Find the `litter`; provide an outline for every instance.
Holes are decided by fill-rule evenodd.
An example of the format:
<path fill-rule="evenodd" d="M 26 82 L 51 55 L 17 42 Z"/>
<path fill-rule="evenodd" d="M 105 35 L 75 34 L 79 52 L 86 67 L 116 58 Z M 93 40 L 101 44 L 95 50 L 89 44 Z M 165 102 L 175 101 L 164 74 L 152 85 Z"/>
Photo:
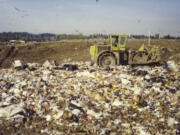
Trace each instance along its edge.
<path fill-rule="evenodd" d="M 111 67 L 108 69 L 103 69 L 92 65 L 88 62 L 77 62 L 65 63 L 59 66 L 53 61 L 47 61 L 43 64 L 32 63 L 28 63 L 26 68 L 24 68 L 24 64 L 19 60 L 14 62 L 13 67 L 8 69 L 0 69 L 0 122 L 8 125 L 6 127 L 14 127 L 11 125 L 16 124 L 15 128 L 19 130 L 31 130 L 48 134 L 115 134 L 133 134 L 137 135 L 142 134 L 156 134 L 163 135 L 164 133 L 171 134 L 179 133 L 179 102 L 180 93 L 179 84 L 180 74 L 174 71 L 179 71 L 180 63 L 176 63 L 172 62 L 168 63 L 168 68 L 163 66 L 149 67 L 145 66 L 137 67 L 123 66 L 115 67 Z"/>
<path fill-rule="evenodd" d="M 23 62 L 19 60 L 15 60 L 13 63 L 14 68 L 23 68 L 24 66 Z"/>
<path fill-rule="evenodd" d="M 17 114 L 21 112 L 24 112 L 24 108 L 23 110 L 22 105 L 18 104 L 13 104 L 15 105 L 10 105 L 5 107 L 1 107 L 0 110 L 0 117 L 7 118 L 9 118 L 16 115 Z"/>
<path fill-rule="evenodd" d="M 176 72 L 180 71 L 179 70 L 178 66 L 176 65 L 174 61 L 167 61 L 167 67 L 171 70 Z"/>
<path fill-rule="evenodd" d="M 69 71 L 73 71 L 78 70 L 78 66 L 76 65 L 68 64 L 64 64 L 62 68 Z"/>
<path fill-rule="evenodd" d="M 43 65 L 43 67 L 48 68 L 52 68 L 54 66 L 56 66 L 51 64 L 53 63 L 51 63 L 47 60 L 46 60 Z"/>

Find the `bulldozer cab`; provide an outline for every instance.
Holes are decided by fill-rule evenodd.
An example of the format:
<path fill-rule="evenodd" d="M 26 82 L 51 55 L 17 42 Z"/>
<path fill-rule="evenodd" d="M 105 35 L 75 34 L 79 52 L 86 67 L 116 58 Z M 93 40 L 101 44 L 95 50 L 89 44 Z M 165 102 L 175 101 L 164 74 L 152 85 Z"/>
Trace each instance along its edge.
<path fill-rule="evenodd" d="M 110 35 L 109 38 L 110 39 L 111 51 L 125 51 L 126 43 L 127 39 L 127 35 Z"/>

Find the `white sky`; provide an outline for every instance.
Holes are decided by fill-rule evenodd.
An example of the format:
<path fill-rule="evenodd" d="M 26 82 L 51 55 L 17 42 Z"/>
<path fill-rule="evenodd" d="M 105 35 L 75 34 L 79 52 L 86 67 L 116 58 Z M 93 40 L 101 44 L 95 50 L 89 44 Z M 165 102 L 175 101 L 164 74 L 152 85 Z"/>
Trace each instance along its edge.
<path fill-rule="evenodd" d="M 51 33 L 60 34 L 64 33 L 73 34 L 77 33 L 77 31 L 81 32 L 85 34 L 100 33 L 108 34 L 109 33 L 132 34 L 147 34 L 150 30 L 152 34 L 155 33 L 159 33 L 162 35 L 170 34 L 173 35 L 180 35 L 180 0 L 100 0 L 97 3 L 96 0 L 0 0 L 0 32 L 19 32 L 42 33 Z"/>

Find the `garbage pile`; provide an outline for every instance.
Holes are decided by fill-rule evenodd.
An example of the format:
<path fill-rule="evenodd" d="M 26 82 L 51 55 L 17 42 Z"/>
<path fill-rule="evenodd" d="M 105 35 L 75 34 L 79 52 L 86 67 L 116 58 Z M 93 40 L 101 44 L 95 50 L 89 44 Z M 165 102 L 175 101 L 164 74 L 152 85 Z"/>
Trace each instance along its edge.
<path fill-rule="evenodd" d="M 90 62 L 72 62 L 71 64 L 65 63 L 59 66 L 53 62 L 46 61 L 44 64 L 32 63 L 25 64 L 19 60 L 14 62 L 12 67 L 8 69 L 4 69 L 0 70 L 0 131 L 1 135 L 5 129 L 9 134 L 13 134 L 17 133 L 22 134 L 30 133 L 59 135 L 70 134 L 112 135 L 120 134 L 123 135 L 171 135 L 180 134 L 180 106 L 179 102 L 180 98 L 180 63 L 169 62 L 166 66 L 138 66 L 134 67 L 128 66 L 117 66 L 104 69 L 95 66 L 91 66 Z"/>

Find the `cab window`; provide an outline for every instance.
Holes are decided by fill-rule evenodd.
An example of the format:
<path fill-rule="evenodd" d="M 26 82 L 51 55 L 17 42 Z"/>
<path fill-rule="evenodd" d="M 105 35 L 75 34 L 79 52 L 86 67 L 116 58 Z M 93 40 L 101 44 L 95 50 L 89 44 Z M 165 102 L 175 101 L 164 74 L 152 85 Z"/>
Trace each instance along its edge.
<path fill-rule="evenodd" d="M 112 36 L 112 44 L 113 46 L 117 46 L 118 44 L 118 36 Z"/>
<path fill-rule="evenodd" d="M 121 37 L 120 44 L 123 45 L 125 44 L 125 37 Z"/>

